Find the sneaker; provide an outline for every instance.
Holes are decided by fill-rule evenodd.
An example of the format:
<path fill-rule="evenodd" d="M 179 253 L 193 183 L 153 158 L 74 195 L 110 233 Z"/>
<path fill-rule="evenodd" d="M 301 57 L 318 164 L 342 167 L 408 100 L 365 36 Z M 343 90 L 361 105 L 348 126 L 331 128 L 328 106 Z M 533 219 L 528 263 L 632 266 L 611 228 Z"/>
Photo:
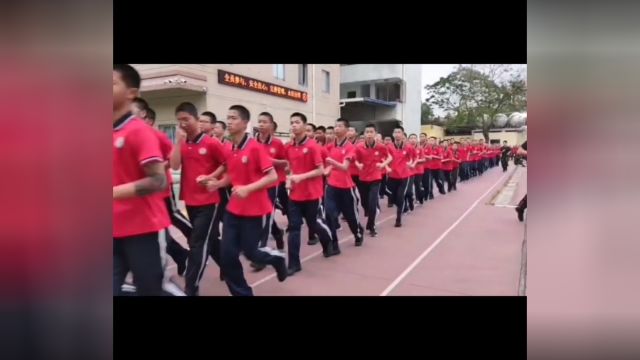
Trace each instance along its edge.
<path fill-rule="evenodd" d="M 309 238 L 307 244 L 310 245 L 316 245 L 319 241 L 319 239 L 317 235 L 313 235 L 315 236 Z"/>
<path fill-rule="evenodd" d="M 278 256 L 277 259 L 276 263 L 274 263 L 273 267 L 275 268 L 277 275 L 278 281 L 282 282 L 287 279 L 288 274 L 288 270 L 286 265 L 286 261 L 284 257 L 285 256 Z"/>
<path fill-rule="evenodd" d="M 188 256 L 188 252 L 186 252 L 184 256 L 176 263 L 177 267 L 177 272 L 180 277 L 183 277 L 186 270 Z"/>
<path fill-rule="evenodd" d="M 250 265 L 254 270 L 254 272 L 258 272 L 263 270 L 266 266 L 267 265 L 262 264 L 254 263 L 256 262 L 251 262 Z"/>
<path fill-rule="evenodd" d="M 517 213 L 518 220 L 521 222 L 523 222 L 524 218 L 524 209 L 520 208 L 521 207 L 516 207 L 515 209 Z"/>

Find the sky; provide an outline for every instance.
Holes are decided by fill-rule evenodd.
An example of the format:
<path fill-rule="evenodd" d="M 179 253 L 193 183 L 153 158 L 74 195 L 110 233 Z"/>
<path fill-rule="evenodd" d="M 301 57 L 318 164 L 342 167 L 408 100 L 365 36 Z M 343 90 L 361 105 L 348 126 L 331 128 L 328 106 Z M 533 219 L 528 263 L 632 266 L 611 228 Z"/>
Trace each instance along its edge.
<path fill-rule="evenodd" d="M 427 97 L 427 93 L 424 87 L 435 82 L 441 78 L 446 76 L 457 68 L 461 64 L 427 64 L 422 66 L 422 102 Z M 435 116 L 444 116 L 445 112 L 438 108 L 433 109 Z M 514 65 L 514 66 L 523 68 L 526 77 L 526 65 Z"/>
<path fill-rule="evenodd" d="M 427 97 L 427 93 L 424 87 L 435 82 L 441 78 L 446 76 L 453 71 L 454 71 L 459 64 L 429 64 L 427 65 L 423 65 L 422 72 L 422 102 Z M 435 108 L 434 113 L 435 116 L 444 116 L 445 114 L 441 109 Z"/>

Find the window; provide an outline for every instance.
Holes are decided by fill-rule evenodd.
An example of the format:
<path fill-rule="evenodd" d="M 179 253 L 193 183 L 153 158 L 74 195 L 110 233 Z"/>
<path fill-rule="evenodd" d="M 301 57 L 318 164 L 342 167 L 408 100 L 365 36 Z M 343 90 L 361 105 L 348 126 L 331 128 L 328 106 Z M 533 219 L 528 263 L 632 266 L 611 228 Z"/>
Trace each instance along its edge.
<path fill-rule="evenodd" d="M 298 81 L 300 86 L 307 86 L 308 70 L 308 64 L 299 64 L 299 79 Z"/>
<path fill-rule="evenodd" d="M 347 93 L 347 98 L 356 98 L 356 91 L 350 91 L 348 92 Z"/>
<path fill-rule="evenodd" d="M 370 97 L 370 90 L 371 86 L 370 84 L 366 84 L 361 86 L 361 97 Z"/>
<path fill-rule="evenodd" d="M 330 74 L 328 71 L 322 70 L 323 86 L 323 92 L 328 93 L 330 92 Z"/>
<path fill-rule="evenodd" d="M 402 102 L 401 93 L 401 83 L 380 83 L 376 85 L 376 99 L 393 102 Z"/>
<path fill-rule="evenodd" d="M 284 71 L 285 65 L 283 64 L 274 64 L 274 77 L 278 79 L 283 80 L 285 79 Z"/>
<path fill-rule="evenodd" d="M 175 125 L 159 125 L 159 130 L 163 132 L 168 136 L 172 143 L 175 143 L 175 139 L 176 127 Z"/>

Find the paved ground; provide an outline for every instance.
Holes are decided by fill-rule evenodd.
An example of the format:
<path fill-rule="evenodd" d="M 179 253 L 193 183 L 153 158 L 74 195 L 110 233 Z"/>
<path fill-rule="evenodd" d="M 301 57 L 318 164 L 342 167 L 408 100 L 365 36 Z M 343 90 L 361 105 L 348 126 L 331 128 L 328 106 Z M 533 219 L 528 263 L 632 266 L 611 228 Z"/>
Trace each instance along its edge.
<path fill-rule="evenodd" d="M 522 261 L 522 247 L 525 228 L 523 223 L 518 222 L 513 208 L 526 192 L 527 168 L 511 165 L 505 174 L 500 167 L 492 168 L 482 176 L 458 185 L 458 191 L 442 196 L 436 193 L 435 198 L 403 218 L 403 228 L 394 228 L 395 208 L 386 208 L 386 198 L 382 203 L 382 212 L 378 217 L 378 236 L 374 238 L 366 236 L 363 247 L 354 247 L 353 238 L 345 223 L 339 232 L 342 254 L 328 259 L 322 256 L 320 245 L 306 245 L 306 226 L 303 226 L 301 258 L 303 270 L 282 283 L 278 282 L 271 267 L 255 274 L 242 257 L 246 277 L 257 295 L 278 296 L 333 295 L 519 295 Z M 219 268 L 210 260 L 201 283 L 201 296 L 228 296 L 228 291 L 225 284 L 218 279 Z M 169 267 L 172 281 L 182 287 L 184 280 L 175 274 L 175 264 Z M 186 240 L 173 228 L 173 236 L 186 247 Z M 277 220 L 281 227 L 286 226 L 286 220 L 278 215 Z M 269 246 L 276 247 L 271 240 Z"/>

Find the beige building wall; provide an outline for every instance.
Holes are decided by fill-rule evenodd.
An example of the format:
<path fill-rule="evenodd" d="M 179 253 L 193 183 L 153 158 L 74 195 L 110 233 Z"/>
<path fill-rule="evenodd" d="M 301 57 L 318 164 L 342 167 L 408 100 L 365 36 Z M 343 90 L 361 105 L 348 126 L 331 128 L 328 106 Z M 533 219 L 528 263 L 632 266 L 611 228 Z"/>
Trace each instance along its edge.
<path fill-rule="evenodd" d="M 275 78 L 273 64 L 151 64 L 135 65 L 143 78 L 142 95 L 156 111 L 158 125 L 175 124 L 176 120 L 173 111 L 181 101 L 192 101 L 197 107 L 199 112 L 212 111 L 221 121 L 226 118 L 227 109 L 234 104 L 245 105 L 251 113 L 251 126 L 256 126 L 255 120 L 260 112 L 267 111 L 271 113 L 278 124 L 278 132 L 289 132 L 289 115 L 294 112 L 300 112 L 306 115 L 309 121 L 319 125 L 332 125 L 340 115 L 339 99 L 340 85 L 340 68 L 338 64 L 308 64 L 307 86 L 299 85 L 299 64 L 285 64 L 285 80 Z M 218 68 L 227 71 L 296 90 L 308 92 L 308 99 L 306 103 L 224 85 L 218 83 Z M 152 81 L 144 82 L 155 74 L 177 72 L 192 74 L 194 78 L 203 77 L 201 91 L 190 91 L 171 89 L 147 91 Z M 330 84 L 329 93 L 324 92 L 323 70 L 329 72 Z M 194 80 L 193 83 L 197 83 L 201 80 Z M 192 81 L 189 76 L 186 81 Z"/>
<path fill-rule="evenodd" d="M 489 135 L 490 140 L 499 140 L 501 145 L 504 140 L 507 140 L 509 146 L 520 145 L 527 139 L 527 135 L 526 131 L 520 131 L 516 132 L 512 131 L 506 132 L 508 131 L 501 131 L 499 132 L 490 132 Z M 484 139 L 482 132 L 474 132 L 473 137 L 475 140 Z"/>
<path fill-rule="evenodd" d="M 437 138 L 440 139 L 444 137 L 444 128 L 440 126 L 434 125 L 421 125 L 421 133 L 426 133 L 428 137 L 432 137 L 432 136 Z"/>
<path fill-rule="evenodd" d="M 421 132 L 425 132 L 429 137 L 434 136 L 439 139 L 446 139 L 455 141 L 459 141 L 471 138 L 475 140 L 485 139 L 481 131 L 475 131 L 470 135 L 463 135 L 445 136 L 445 130 L 443 127 L 435 125 L 421 125 Z M 499 140 L 501 144 L 506 140 L 510 146 L 522 144 L 527 138 L 527 132 L 522 130 L 516 131 L 506 131 L 501 129 L 499 130 L 490 131 L 489 136 L 490 140 Z"/>

